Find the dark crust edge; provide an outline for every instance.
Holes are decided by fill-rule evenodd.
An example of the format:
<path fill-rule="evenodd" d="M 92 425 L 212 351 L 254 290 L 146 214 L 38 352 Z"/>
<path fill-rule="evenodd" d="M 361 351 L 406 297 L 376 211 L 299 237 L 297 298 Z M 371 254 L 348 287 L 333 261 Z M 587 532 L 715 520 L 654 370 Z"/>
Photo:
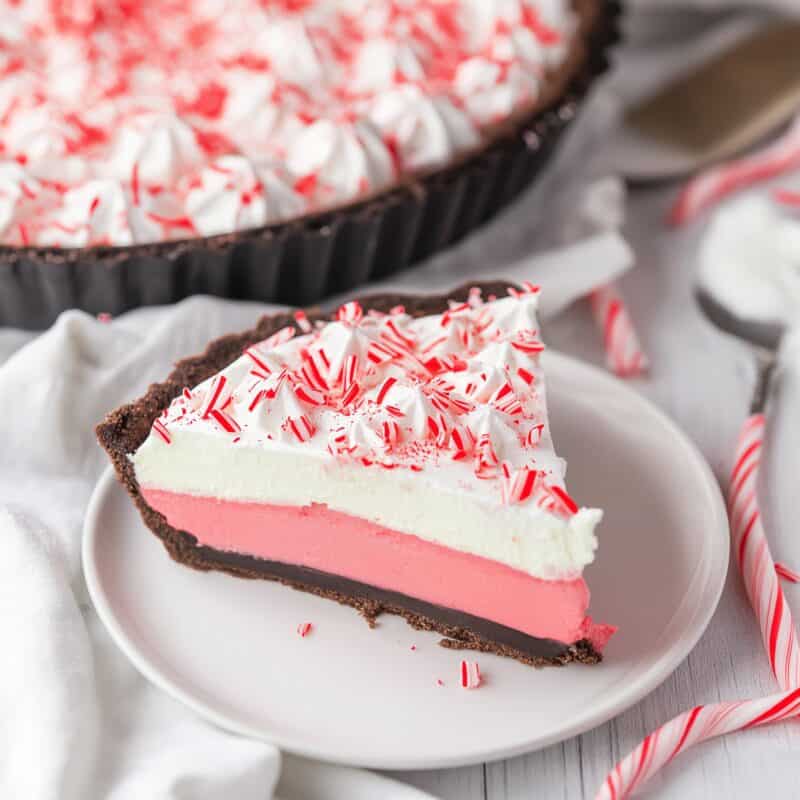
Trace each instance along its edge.
<path fill-rule="evenodd" d="M 33 246 L 18 247 L 0 244 L 0 264 L 15 264 L 30 258 L 48 264 L 69 264 L 87 260 L 112 264 L 136 257 L 176 258 L 185 253 L 197 250 L 220 251 L 245 240 L 277 240 L 289 231 L 318 230 L 328 227 L 340 213 L 350 213 L 365 218 L 410 195 L 414 196 L 434 186 L 476 159 L 489 158 L 494 151 L 515 145 L 519 138 L 526 140 L 552 112 L 557 120 L 574 115 L 574 105 L 582 98 L 593 79 L 607 68 L 607 50 L 619 40 L 618 20 L 622 7 L 622 0 L 573 0 L 573 5 L 579 16 L 580 24 L 571 56 L 552 77 L 544 95 L 534 108 L 509 119 L 498 125 L 479 148 L 442 167 L 426 174 L 410 175 L 374 195 L 335 207 L 259 227 L 206 237 L 196 237 L 158 242 L 146 242 L 123 246 L 97 246 L 85 248 L 61 248 Z"/>
<path fill-rule="evenodd" d="M 353 596 L 296 579 L 283 577 L 268 569 L 269 562 L 262 562 L 258 559 L 240 559 L 238 564 L 226 554 L 200 545 L 194 535 L 171 527 L 165 517 L 150 506 L 143 497 L 129 456 L 145 441 L 156 418 L 185 387 L 197 385 L 238 358 L 244 349 L 266 338 L 287 325 L 301 332 L 290 311 L 263 316 L 251 330 L 214 339 L 202 354 L 179 361 L 165 381 L 151 385 L 142 397 L 109 413 L 96 428 L 96 437 L 111 459 L 119 480 L 132 498 L 146 526 L 159 538 L 171 557 L 181 564 L 201 571 L 218 570 L 238 577 L 268 579 L 353 607 L 372 625 L 382 612 L 402 616 L 415 629 L 437 631 L 446 637 L 439 644 L 450 649 L 468 649 L 510 657 L 531 666 L 562 665 L 572 662 L 591 664 L 601 661 L 601 655 L 587 639 L 565 646 L 564 652 L 546 658 L 484 637 L 465 627 L 448 623 L 404 607 L 396 601 L 375 600 L 362 596 Z M 447 309 L 449 300 L 461 302 L 467 299 L 470 288 L 477 286 L 485 296 L 503 296 L 514 284 L 503 281 L 467 283 L 445 295 L 372 294 L 356 298 L 365 308 L 384 312 L 401 303 L 411 316 L 417 317 L 440 313 Z M 317 309 L 307 309 L 307 317 L 312 322 L 332 318 Z M 528 637 L 533 644 L 546 641 Z"/>

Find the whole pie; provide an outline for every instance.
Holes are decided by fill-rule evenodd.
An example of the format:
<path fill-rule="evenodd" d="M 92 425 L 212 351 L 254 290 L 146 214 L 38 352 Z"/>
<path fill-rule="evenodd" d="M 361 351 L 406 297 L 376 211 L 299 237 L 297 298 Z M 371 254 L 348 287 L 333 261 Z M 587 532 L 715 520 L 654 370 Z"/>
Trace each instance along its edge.
<path fill-rule="evenodd" d="M 586 61 L 590 34 L 605 4 L 602 0 L 174 0 L 18 0 L 4 6 L 0 28 L 0 244 L 14 247 L 67 248 L 117 246 L 210 236 L 277 223 L 373 197 L 416 176 L 456 164 L 479 152 L 523 117 L 554 102 Z"/>

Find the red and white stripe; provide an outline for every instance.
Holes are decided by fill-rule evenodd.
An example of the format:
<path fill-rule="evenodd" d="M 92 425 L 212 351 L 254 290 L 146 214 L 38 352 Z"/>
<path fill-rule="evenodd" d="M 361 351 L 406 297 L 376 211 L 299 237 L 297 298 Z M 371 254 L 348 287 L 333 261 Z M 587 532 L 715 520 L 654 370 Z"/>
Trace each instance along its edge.
<path fill-rule="evenodd" d="M 224 411 L 220 409 L 212 409 L 208 415 L 221 429 L 227 433 L 237 433 L 241 431 L 241 427 L 235 419 Z"/>
<path fill-rule="evenodd" d="M 545 425 L 543 423 L 539 423 L 532 426 L 528 431 L 524 439 L 525 446 L 533 448 L 538 447 L 542 438 Z"/>
<path fill-rule="evenodd" d="M 669 214 L 669 220 L 672 225 L 682 225 L 694 219 L 702 212 L 713 206 L 732 193 L 800 167 L 800 115 L 785 133 L 765 148 L 737 159 L 706 169 L 690 180 L 680 193 Z"/>
<path fill-rule="evenodd" d="M 302 638 L 304 638 L 310 634 L 312 630 L 313 626 L 310 622 L 303 622 L 298 625 L 296 630 L 298 635 Z"/>
<path fill-rule="evenodd" d="M 539 471 L 529 467 L 524 467 L 514 470 L 507 461 L 501 465 L 501 491 L 502 502 L 509 505 L 522 503 L 530 499 L 533 495 L 540 475 Z"/>
<path fill-rule="evenodd" d="M 267 339 L 260 343 L 259 347 L 268 350 L 285 343 L 292 339 L 296 333 L 295 327 L 290 325 L 281 329 Z"/>
<path fill-rule="evenodd" d="M 199 411 L 202 418 L 205 419 L 211 416 L 214 410 L 224 410 L 230 401 L 232 396 L 232 390 L 228 380 L 223 374 L 218 374 L 212 380 L 205 394 Z"/>
<path fill-rule="evenodd" d="M 633 377 L 643 374 L 648 368 L 649 364 L 623 299 L 621 295 L 614 285 L 610 284 L 593 291 L 589 297 L 594 318 L 603 335 L 604 345 L 609 369 L 620 377 Z"/>
<path fill-rule="evenodd" d="M 342 406 L 347 406 L 354 402 L 360 392 L 360 386 L 356 379 L 358 373 L 359 359 L 354 353 L 346 357 L 341 376 L 343 394 L 340 402 Z"/>
<path fill-rule="evenodd" d="M 515 416 L 523 413 L 524 409 L 522 404 L 514 391 L 510 382 L 506 381 L 502 386 L 497 389 L 489 399 L 489 403 L 502 412 L 511 416 Z"/>
<path fill-rule="evenodd" d="M 428 384 L 426 394 L 434 407 L 438 410 L 444 412 L 452 412 L 456 414 L 462 414 L 471 411 L 475 406 L 470 402 L 456 393 L 455 386 L 441 379 L 435 379 Z"/>
<path fill-rule="evenodd" d="M 510 343 L 513 348 L 521 352 L 532 356 L 544 352 L 545 346 L 538 337 L 538 332 L 531 330 L 520 330 L 510 339 Z"/>
<path fill-rule="evenodd" d="M 301 353 L 302 364 L 298 372 L 304 382 L 316 390 L 324 392 L 329 390 L 329 385 L 324 375 L 327 368 L 323 350 L 307 350 Z"/>
<path fill-rule="evenodd" d="M 293 386 L 295 397 L 299 400 L 311 406 L 321 406 L 325 405 L 326 401 L 325 395 L 313 388 L 299 381 Z"/>
<path fill-rule="evenodd" d="M 479 436 L 474 448 L 475 456 L 475 461 L 474 470 L 476 477 L 484 479 L 494 477 L 496 474 L 499 463 L 499 459 L 494 448 L 490 435 L 486 433 Z"/>
<path fill-rule="evenodd" d="M 450 441 L 455 451 L 453 456 L 453 460 L 459 460 L 464 458 L 472 452 L 476 442 L 476 438 L 470 428 L 464 425 L 456 424 L 451 427 L 450 436 Z"/>
<path fill-rule="evenodd" d="M 782 579 L 794 584 L 800 583 L 800 573 L 790 568 L 784 564 L 776 562 L 775 569 L 778 576 Z"/>
<path fill-rule="evenodd" d="M 401 430 L 399 425 L 393 420 L 383 421 L 381 427 L 380 434 L 387 449 L 390 449 L 396 445 L 401 439 Z"/>
<path fill-rule="evenodd" d="M 310 440 L 314 436 L 316 429 L 312 423 L 305 414 L 295 418 L 288 417 L 286 421 L 288 428 L 300 443 Z"/>
<path fill-rule="evenodd" d="M 535 383 L 535 374 L 522 367 L 517 368 L 517 375 L 526 385 L 530 386 Z"/>
<path fill-rule="evenodd" d="M 250 359 L 260 372 L 267 375 L 273 371 L 266 362 L 266 354 L 260 351 L 259 347 L 256 344 L 245 349 L 243 353 L 248 359 Z"/>
<path fill-rule="evenodd" d="M 416 343 L 416 339 L 414 335 L 401 329 L 390 316 L 383 323 L 383 327 L 380 333 L 381 338 L 397 346 L 408 349 L 413 347 Z"/>
<path fill-rule="evenodd" d="M 361 321 L 363 317 L 363 310 L 360 304 L 354 300 L 341 306 L 337 312 L 337 320 L 353 325 L 358 325 Z"/>
<path fill-rule="evenodd" d="M 536 502 L 539 507 L 557 516 L 568 518 L 574 516 L 579 510 L 577 505 L 571 496 L 560 486 L 541 484 Z"/>
<path fill-rule="evenodd" d="M 346 357 L 343 365 L 341 378 L 342 382 L 342 387 L 345 391 L 355 383 L 358 370 L 358 366 L 359 360 L 357 355 L 351 354 Z"/>
<path fill-rule="evenodd" d="M 694 745 L 718 736 L 787 719 L 800 717 L 800 687 L 759 699 L 699 706 L 683 713 L 646 737 L 637 748 L 616 765 L 596 794 L 596 800 L 622 800 L 629 797 L 649 779 L 681 753 Z"/>
<path fill-rule="evenodd" d="M 153 432 L 167 444 L 171 444 L 172 440 L 165 424 L 160 419 L 156 419 L 153 423 L 152 428 Z"/>
<path fill-rule="evenodd" d="M 408 350 L 387 339 L 380 340 L 373 340 L 368 347 L 367 352 L 367 360 L 378 365 L 384 364 L 396 359 L 404 357 L 410 354 Z"/>
<path fill-rule="evenodd" d="M 251 392 L 247 409 L 249 413 L 253 413 L 258 406 L 265 400 L 267 399 L 268 394 L 267 390 L 254 388 Z"/>
<path fill-rule="evenodd" d="M 303 333 L 310 333 L 312 330 L 312 326 L 306 314 L 303 310 L 299 309 L 292 314 L 298 326 Z"/>
<path fill-rule="evenodd" d="M 597 795 L 597 800 L 620 800 L 628 797 L 660 769 L 689 747 L 717 736 L 800 716 L 800 657 L 795 626 L 780 584 L 780 573 L 784 567 L 774 564 L 762 524 L 756 491 L 763 444 L 765 420 L 762 413 L 750 417 L 743 427 L 729 488 L 729 509 L 733 550 L 752 606 L 759 622 L 766 651 L 774 674 L 783 692 L 763 698 L 696 707 L 678 716 L 648 736 L 610 772 Z"/>
<path fill-rule="evenodd" d="M 480 687 L 482 680 L 478 662 L 462 660 L 460 664 L 460 683 L 463 689 L 476 689 Z"/>
<path fill-rule="evenodd" d="M 385 379 L 381 385 L 376 396 L 375 402 L 379 405 L 383 403 L 389 391 L 397 382 L 397 378 L 389 376 Z"/>
<path fill-rule="evenodd" d="M 731 477 L 729 489 L 729 507 L 734 553 L 742 575 L 747 593 L 761 627 L 762 637 L 773 671 L 783 689 L 800 686 L 800 649 L 793 620 L 785 599 L 775 564 L 772 558 L 762 523 L 756 488 L 762 451 L 765 420 L 762 413 L 751 417 L 744 426 L 739 442 L 737 457 Z"/>
<path fill-rule="evenodd" d="M 428 438 L 435 440 L 438 447 L 442 447 L 446 446 L 450 433 L 448 424 L 445 417 L 441 412 L 434 415 L 428 415 L 427 422 Z"/>

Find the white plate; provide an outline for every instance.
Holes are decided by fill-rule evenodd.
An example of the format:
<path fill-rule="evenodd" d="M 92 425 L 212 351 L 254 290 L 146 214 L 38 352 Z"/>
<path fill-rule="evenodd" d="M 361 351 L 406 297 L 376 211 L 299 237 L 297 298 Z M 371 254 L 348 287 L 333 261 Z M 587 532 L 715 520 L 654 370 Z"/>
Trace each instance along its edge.
<path fill-rule="evenodd" d="M 266 581 L 239 580 L 223 574 L 195 572 L 170 561 L 158 540 L 144 528 L 134 507 L 109 470 L 99 481 L 86 518 L 83 555 L 86 579 L 97 610 L 115 640 L 142 673 L 160 687 L 225 728 L 272 741 L 289 752 L 336 762 L 391 769 L 442 768 L 508 757 L 572 737 L 622 712 L 660 684 L 688 654 L 711 619 L 724 583 L 729 551 L 727 519 L 717 482 L 697 450 L 663 414 L 628 387 L 598 370 L 552 352 L 546 354 L 552 422 L 557 446 L 569 462 L 570 491 L 584 504 L 606 507 L 598 558 L 585 574 L 593 593 L 591 610 L 595 619 L 619 625 L 601 666 L 536 670 L 497 656 L 477 655 L 486 685 L 474 692 L 458 687 L 459 652 L 437 647 L 439 635 L 414 631 L 400 618 L 383 617 L 374 631 L 351 609 Z M 304 620 L 314 623 L 313 634 L 301 639 L 294 630 Z"/>

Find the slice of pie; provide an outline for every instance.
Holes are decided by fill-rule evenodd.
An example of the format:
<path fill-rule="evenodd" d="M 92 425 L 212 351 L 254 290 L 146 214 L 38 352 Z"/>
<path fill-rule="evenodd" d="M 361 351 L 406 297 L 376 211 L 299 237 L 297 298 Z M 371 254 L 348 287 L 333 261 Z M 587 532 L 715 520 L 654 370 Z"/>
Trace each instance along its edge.
<path fill-rule="evenodd" d="M 219 569 L 241 576 L 273 579 L 357 607 L 371 622 L 381 611 L 402 615 L 415 627 L 444 633 L 446 646 L 495 652 L 531 664 L 598 661 L 613 628 L 595 624 L 587 614 L 589 593 L 581 572 L 594 558 L 600 509 L 579 508 L 564 486 L 565 464 L 554 452 L 549 431 L 536 316 L 538 289 L 488 284 L 441 297 L 376 297 L 343 305 L 332 319 L 302 312 L 265 317 L 254 330 L 214 341 L 203 355 L 179 363 L 165 384 L 154 385 L 140 401 L 115 411 L 98 427 L 98 435 L 147 523 L 177 561 L 199 569 Z"/>

